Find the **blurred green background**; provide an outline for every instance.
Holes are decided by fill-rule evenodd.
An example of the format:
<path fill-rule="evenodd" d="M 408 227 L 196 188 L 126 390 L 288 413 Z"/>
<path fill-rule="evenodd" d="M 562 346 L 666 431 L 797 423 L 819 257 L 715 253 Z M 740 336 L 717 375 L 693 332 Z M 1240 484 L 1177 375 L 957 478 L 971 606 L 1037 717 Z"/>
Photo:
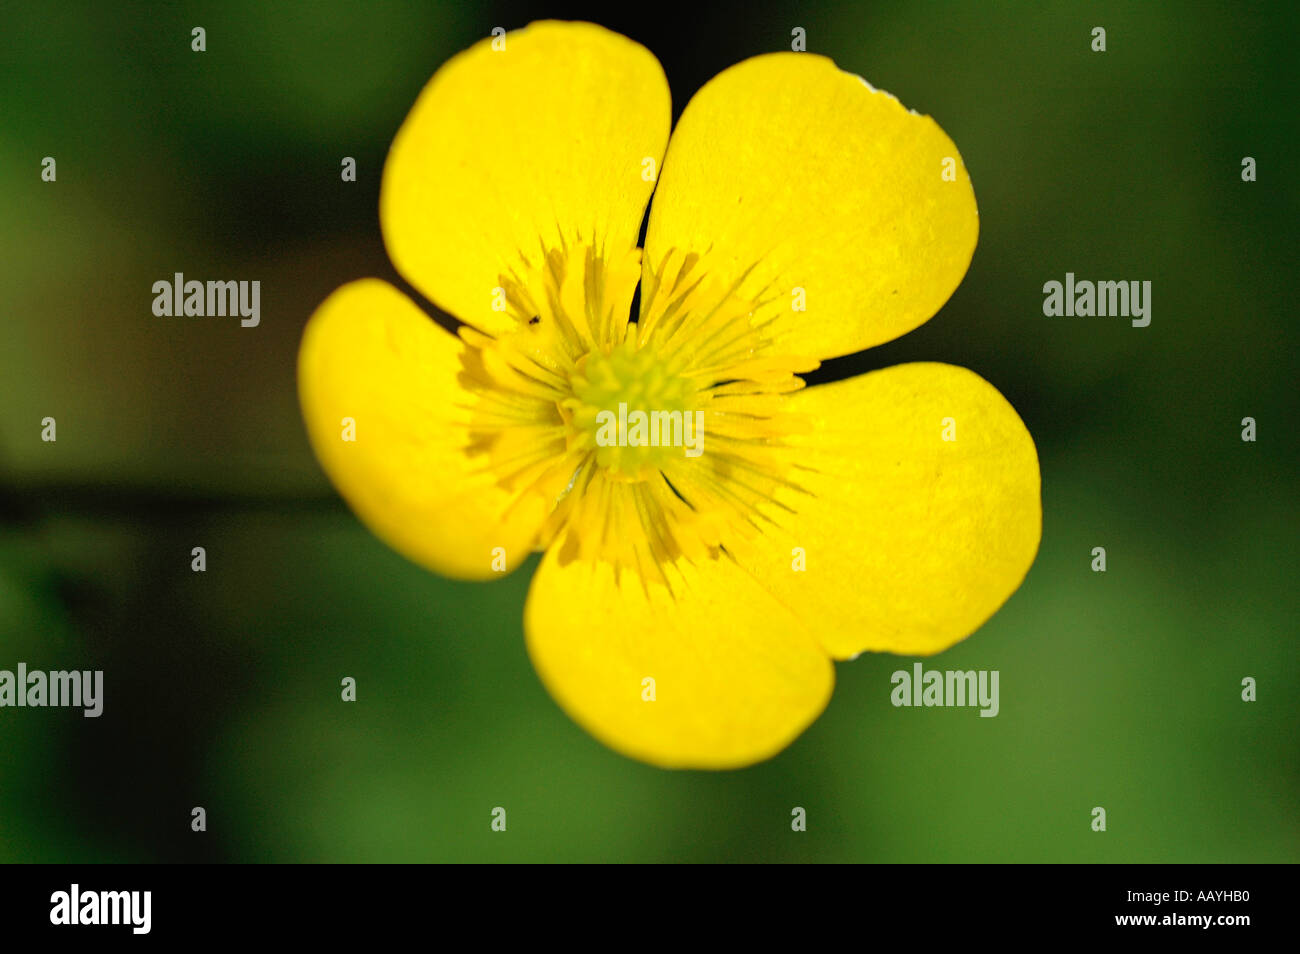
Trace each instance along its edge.
<path fill-rule="evenodd" d="M 685 22 L 651 6 L 606 11 L 531 4 L 242 2 L 156 6 L 7 4 L 0 16 L 0 297 L 0 667 L 105 669 L 105 715 L 93 721 L 70 709 L 0 709 L 0 861 L 329 860 L 1300 861 L 1296 443 L 1296 23 L 1287 5 L 943 3 L 699 6 Z M 967 279 L 935 319 L 896 343 L 824 366 L 817 381 L 913 359 L 968 365 L 997 386 L 1024 416 L 1041 452 L 1045 517 L 1041 553 L 1022 590 L 977 634 L 927 665 L 1001 671 L 1001 713 L 891 707 L 889 674 L 911 660 L 871 654 L 841 665 L 828 712 L 777 759 L 742 772 L 663 772 L 604 750 L 564 716 L 541 688 L 523 650 L 521 614 L 532 565 L 491 586 L 450 583 L 405 562 L 368 534 L 329 488 L 306 443 L 294 390 L 297 341 L 311 310 L 344 280 L 373 274 L 395 280 L 378 231 L 377 196 L 385 151 L 421 87 L 445 59 L 491 31 L 550 16 L 595 19 L 648 45 L 668 71 L 676 113 L 711 75 L 752 54 L 789 47 L 791 29 L 805 27 L 809 47 L 936 118 L 961 149 L 980 203 L 981 240 Z M 153 318 L 151 284 L 172 274 L 262 280 L 262 326 Z M 1153 323 L 1043 317 L 1041 285 L 1069 271 L 1082 278 L 1152 280 Z M 207 547 L 207 573 L 190 572 L 190 547 Z M 1090 572 L 1091 547 L 1107 547 L 1108 573 Z M 508 832 L 489 831 L 492 807 L 508 809 Z M 340 702 L 342 677 L 358 679 L 358 702 Z M 357 158 L 358 182 L 340 181 L 341 157 Z M 791 807 L 807 808 L 808 832 L 790 831 Z M 191 27 L 207 29 L 207 53 L 190 52 Z M 57 158 L 58 183 L 40 181 L 42 157 Z M 207 808 L 208 832 L 189 831 L 194 805 Z M 58 443 L 39 440 L 44 416 L 58 419 Z M 1108 809 L 1108 831 L 1090 831 L 1092 807 Z M 1258 442 L 1241 442 L 1242 417 L 1258 420 Z M 1258 679 L 1258 702 L 1240 701 L 1244 676 Z M 1241 181 L 1241 157 L 1257 159 L 1258 182 Z M 1092 27 L 1107 29 L 1107 52 L 1090 51 Z"/>

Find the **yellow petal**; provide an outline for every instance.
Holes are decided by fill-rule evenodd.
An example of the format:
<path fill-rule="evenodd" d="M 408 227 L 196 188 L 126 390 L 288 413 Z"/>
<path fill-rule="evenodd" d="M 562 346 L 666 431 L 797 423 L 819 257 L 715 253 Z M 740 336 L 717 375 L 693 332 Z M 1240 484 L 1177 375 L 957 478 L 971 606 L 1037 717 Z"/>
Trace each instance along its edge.
<path fill-rule="evenodd" d="M 762 592 L 749 577 L 724 557 L 694 565 L 681 560 L 666 569 L 674 591 L 625 571 L 617 582 L 610 564 L 578 559 L 563 566 L 556 546 L 546 555 L 532 584 L 525 612 L 528 651 L 544 684 L 566 712 L 595 737 L 621 753 L 662 767 L 729 768 L 752 764 L 779 752 L 822 712 L 833 688 L 833 664 L 795 615 Z"/>
<path fill-rule="evenodd" d="M 955 146 L 934 120 L 908 111 L 889 94 L 874 90 L 859 77 L 839 70 L 830 59 L 804 53 L 777 53 L 748 59 L 716 76 L 691 99 L 672 136 L 647 228 L 645 266 L 649 275 L 673 252 L 702 255 L 699 271 L 717 275 L 725 285 L 740 283 L 737 297 L 760 303 L 759 317 L 773 317 L 772 336 L 785 352 L 823 358 L 850 353 L 893 339 L 925 322 L 943 305 L 965 274 L 976 243 L 979 222 L 971 182 Z M 945 160 L 950 160 L 954 181 L 944 181 Z"/>
<path fill-rule="evenodd" d="M 814 429 L 795 440 L 800 491 L 784 491 L 777 499 L 794 513 L 773 506 L 768 513 L 779 525 L 734 550 L 738 559 L 770 592 L 816 621 L 815 631 L 832 656 L 846 658 L 865 650 L 924 655 L 943 650 L 981 626 L 1019 586 L 1035 557 L 1041 533 L 1040 473 L 1034 442 L 1016 412 L 995 389 L 972 371 L 943 364 L 919 363 L 898 366 L 795 393 L 789 410 L 809 417 Z M 806 570 L 794 569 L 801 549 Z"/>
<path fill-rule="evenodd" d="M 393 142 L 384 170 L 381 194 L 381 219 L 386 246 L 399 272 L 434 303 L 466 322 L 491 333 L 513 328 L 514 320 L 492 307 L 501 277 L 542 267 L 545 252 L 586 240 L 616 259 L 636 246 L 641 222 L 667 142 L 671 116 L 670 94 L 661 66 L 649 51 L 629 39 L 592 24 L 547 21 L 480 42 L 447 62 L 425 87 Z"/>
<path fill-rule="evenodd" d="M 495 556 L 511 571 L 527 556 L 545 513 L 542 498 L 518 499 L 497 485 L 481 458 L 468 456 L 471 396 L 458 381 L 465 345 L 428 318 L 406 296 L 382 281 L 367 278 L 341 287 L 317 309 L 306 328 L 299 355 L 299 395 L 310 441 L 325 471 L 350 506 L 378 537 L 407 557 L 439 573 L 467 579 L 485 579 L 500 575 L 493 565 Z M 355 440 L 344 440 L 348 420 Z"/>

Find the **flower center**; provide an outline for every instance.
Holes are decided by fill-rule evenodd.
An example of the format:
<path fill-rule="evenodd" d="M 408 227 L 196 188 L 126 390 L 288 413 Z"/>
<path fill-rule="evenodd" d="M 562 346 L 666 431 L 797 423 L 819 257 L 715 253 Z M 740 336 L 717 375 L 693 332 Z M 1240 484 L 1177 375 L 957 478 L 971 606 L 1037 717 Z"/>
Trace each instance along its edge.
<path fill-rule="evenodd" d="M 559 405 L 570 426 L 569 449 L 586 448 L 593 451 L 597 465 L 607 470 L 612 479 L 624 481 L 648 480 L 677 457 L 698 457 L 703 450 L 702 413 L 697 408 L 697 387 L 650 348 L 638 348 L 635 336 L 630 336 L 608 351 L 591 351 L 576 362 L 569 378 L 572 397 Z"/>
<path fill-rule="evenodd" d="M 647 581 L 668 582 L 666 567 L 675 561 L 716 559 L 785 518 L 798 505 L 776 500 L 778 490 L 800 491 L 800 438 L 812 425 L 788 407 L 789 396 L 804 385 L 800 376 L 819 362 L 790 352 L 768 333 L 783 297 L 763 288 L 740 292 L 740 278 L 717 274 L 700 255 L 674 249 L 643 270 L 639 248 L 615 256 L 586 243 L 545 250 L 539 260 L 525 258 L 498 279 L 513 326 L 492 335 L 463 325 L 462 382 L 474 395 L 466 449 L 512 498 L 503 519 L 515 511 L 546 514 L 535 546 L 558 545 L 561 560 L 604 561 Z M 642 282 L 638 318 L 628 321 L 637 282 Z"/>

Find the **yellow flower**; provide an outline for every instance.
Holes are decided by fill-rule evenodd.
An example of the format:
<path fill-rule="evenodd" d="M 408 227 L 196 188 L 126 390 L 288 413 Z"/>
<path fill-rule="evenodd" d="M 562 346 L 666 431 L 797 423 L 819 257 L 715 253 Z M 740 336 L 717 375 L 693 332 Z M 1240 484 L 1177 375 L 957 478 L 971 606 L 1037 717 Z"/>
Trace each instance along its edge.
<path fill-rule="evenodd" d="M 613 749 L 659 766 L 720 768 L 746 765 L 778 753 L 822 712 L 833 688 L 834 663 L 867 650 L 919 655 L 940 652 L 980 627 L 1022 582 L 1041 538 L 1040 479 L 1035 445 L 1015 410 L 974 372 L 942 364 L 913 363 L 805 389 L 800 376 L 825 359 L 880 344 L 921 325 L 946 302 L 968 268 L 979 229 L 973 190 L 957 149 L 936 123 L 812 53 L 779 53 L 751 58 L 719 74 L 688 103 L 669 144 L 670 95 L 660 63 L 642 46 L 593 24 L 540 22 L 457 54 L 429 82 L 394 140 L 383 175 L 380 221 L 396 269 L 422 294 L 465 324 L 453 336 L 390 284 L 369 278 L 340 287 L 312 316 L 300 348 L 300 398 L 313 449 L 342 496 L 376 535 L 412 560 L 452 578 L 489 579 L 544 549 L 524 612 L 527 648 L 543 683 L 572 718 Z M 622 404 L 634 411 L 677 411 L 703 422 L 702 452 L 601 441 L 596 422 Z M 636 242 L 653 191 L 644 251 Z M 628 320 L 639 282 L 639 312 Z"/>

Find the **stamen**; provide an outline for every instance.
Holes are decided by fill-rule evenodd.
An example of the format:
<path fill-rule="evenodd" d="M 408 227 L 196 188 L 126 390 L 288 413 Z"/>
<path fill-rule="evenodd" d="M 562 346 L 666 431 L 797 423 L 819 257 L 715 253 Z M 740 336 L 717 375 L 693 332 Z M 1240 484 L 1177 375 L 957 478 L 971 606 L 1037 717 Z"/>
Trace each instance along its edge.
<path fill-rule="evenodd" d="M 649 584 L 668 584 L 665 568 L 676 560 L 723 559 L 729 541 L 738 545 L 793 510 L 775 499 L 780 488 L 795 488 L 798 467 L 789 438 L 809 429 L 809 423 L 788 411 L 788 396 L 804 386 L 799 375 L 817 367 L 817 361 L 776 351 L 769 333 L 776 300 L 748 301 L 738 294 L 746 276 L 724 283 L 708 270 L 708 256 L 672 250 L 644 275 L 641 315 L 634 325 L 628 311 L 642 270 L 639 248 L 611 259 L 587 243 L 543 251 L 536 266 L 525 261 L 499 280 L 515 329 L 495 337 L 466 327 L 459 332 L 466 345 L 461 379 L 475 396 L 469 450 L 502 487 L 535 501 L 548 515 L 536 540 L 539 548 L 559 539 L 561 560 L 606 561 Z M 698 453 L 687 453 L 686 437 L 698 444 Z"/>

